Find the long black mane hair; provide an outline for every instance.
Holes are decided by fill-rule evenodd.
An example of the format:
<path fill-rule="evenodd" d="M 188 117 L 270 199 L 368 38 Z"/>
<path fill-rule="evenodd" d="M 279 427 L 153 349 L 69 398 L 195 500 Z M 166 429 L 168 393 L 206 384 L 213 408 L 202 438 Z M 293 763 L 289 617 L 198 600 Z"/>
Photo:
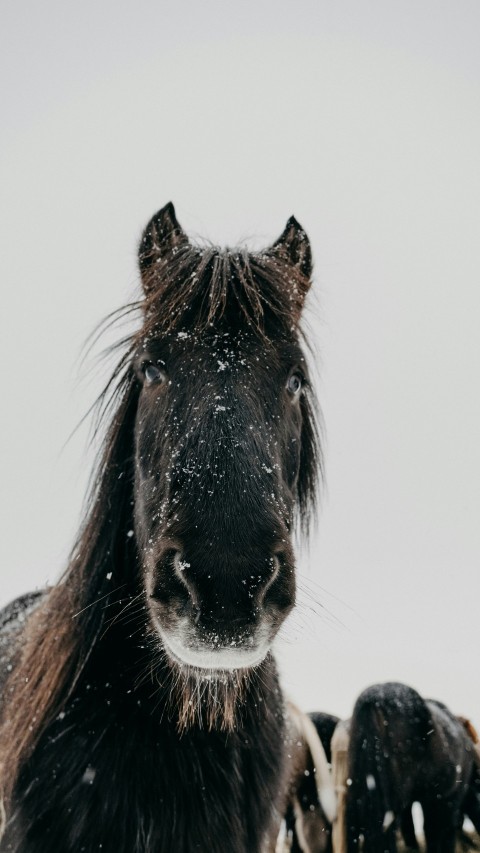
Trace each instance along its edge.
<path fill-rule="evenodd" d="M 206 341 L 209 349 L 222 338 L 222 353 L 229 353 L 224 340 L 242 340 L 240 358 L 253 360 L 253 353 L 260 352 L 267 368 L 279 371 L 280 356 L 300 347 L 300 315 L 310 283 L 311 265 L 310 249 L 305 233 L 292 217 L 280 239 L 268 249 L 259 253 L 192 246 L 178 224 L 172 205 L 167 205 L 147 226 L 140 245 L 139 257 L 144 294 L 140 307 L 142 323 L 130 339 L 99 403 L 110 418 L 85 516 L 66 571 L 57 585 L 27 603 L 22 623 L 8 619 L 2 654 L 4 663 L 0 737 L 0 782 L 7 813 L 20 814 L 23 802 L 32 798 L 25 815 L 43 820 L 30 847 L 16 824 L 6 850 L 49 850 L 71 848 L 66 843 L 67 831 L 46 829 L 52 810 L 69 801 L 68 783 L 57 783 L 58 803 L 52 805 L 44 790 L 40 796 L 35 780 L 45 787 L 44 773 L 62 776 L 60 755 L 51 745 L 56 741 L 68 753 L 66 720 L 80 731 L 89 709 L 94 708 L 89 728 L 106 742 L 109 723 L 96 719 L 98 707 L 121 705 L 132 715 L 148 705 L 148 719 L 169 727 L 170 737 L 178 737 L 178 744 L 186 743 L 185 735 L 219 738 L 259 721 L 268 722 L 274 737 L 280 733 L 281 699 L 269 652 L 259 667 L 241 669 L 199 682 L 197 671 L 172 665 L 153 630 L 149 599 L 157 594 L 149 592 L 139 544 L 145 523 L 140 516 L 139 462 L 146 454 L 141 433 L 144 386 L 150 382 L 152 362 L 140 358 L 158 339 L 185 346 L 185 340 Z M 317 479 L 323 465 L 315 418 L 315 403 L 305 364 L 301 374 L 302 390 L 293 416 L 299 432 L 298 461 L 280 458 L 275 488 L 276 514 L 289 535 L 296 519 L 306 531 L 315 502 Z M 292 605 L 294 592 L 276 579 L 265 581 L 270 606 L 285 615 Z M 168 850 L 167 846 L 148 846 L 163 837 L 150 828 L 129 836 L 130 848 L 112 840 L 112 850 Z M 291 575 L 291 547 L 285 540 L 274 550 L 275 563 Z M 253 487 L 238 506 L 239 513 L 263 514 Z M 94 835 L 82 834 L 80 817 L 76 834 L 70 838 L 72 849 L 88 849 Z M 286 426 L 279 422 L 275 442 L 282 447 L 292 440 Z M 192 849 L 186 836 L 175 850 Z M 271 765 L 261 785 L 279 771 Z M 207 449 L 209 469 L 219 461 Z M 297 395 L 296 379 L 290 382 L 289 395 Z M 84 791 L 89 781 L 87 766 L 82 777 Z M 154 821 L 146 805 L 143 822 Z M 219 528 L 227 522 L 214 509 Z M 177 490 L 182 488 L 181 474 L 175 472 Z M 189 377 L 192 382 L 196 367 L 191 361 Z M 50 833 L 48 842 L 39 841 L 43 833 Z M 160 454 L 158 437 L 152 452 Z M 126 710 L 121 718 L 124 726 L 129 718 Z M 249 773 L 253 781 L 258 772 L 252 767 Z M 264 452 L 257 435 L 255 447 Z M 73 848 L 87 838 L 87 846 Z M 205 476 L 201 488 L 209 488 Z M 89 739 L 85 730 L 83 749 Z M 189 592 L 194 582 L 187 580 Z"/>

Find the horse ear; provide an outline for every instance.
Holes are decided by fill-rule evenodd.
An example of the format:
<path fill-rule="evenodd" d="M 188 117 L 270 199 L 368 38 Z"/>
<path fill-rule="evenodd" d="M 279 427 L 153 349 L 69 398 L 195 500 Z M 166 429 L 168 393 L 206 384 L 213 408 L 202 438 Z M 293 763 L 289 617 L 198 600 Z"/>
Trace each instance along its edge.
<path fill-rule="evenodd" d="M 174 205 L 170 202 L 154 215 L 145 228 L 139 245 L 139 265 L 144 287 L 148 287 L 149 274 L 153 266 L 180 247 L 188 243 L 187 236 L 177 221 Z"/>
<path fill-rule="evenodd" d="M 294 216 L 291 216 L 287 222 L 286 226 L 282 234 L 272 246 L 270 250 L 270 254 L 277 255 L 288 261 L 294 267 L 300 270 L 303 275 L 308 279 L 310 278 L 313 266 L 312 261 L 312 256 L 310 244 L 307 234 Z"/>
<path fill-rule="evenodd" d="M 463 727 L 474 744 L 479 744 L 479 736 L 473 724 L 469 719 L 462 716 L 458 716 L 457 718 Z"/>

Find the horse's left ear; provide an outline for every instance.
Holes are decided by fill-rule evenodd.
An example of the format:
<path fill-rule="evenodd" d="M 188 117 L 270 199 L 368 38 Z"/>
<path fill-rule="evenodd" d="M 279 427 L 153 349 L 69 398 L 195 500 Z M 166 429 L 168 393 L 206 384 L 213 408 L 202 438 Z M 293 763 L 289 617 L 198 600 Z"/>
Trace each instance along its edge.
<path fill-rule="evenodd" d="M 145 228 L 141 239 L 138 253 L 140 270 L 145 289 L 149 289 L 149 281 L 155 264 L 172 254 L 180 247 L 188 243 L 188 238 L 178 222 L 173 204 L 170 202 L 154 215 Z"/>
<path fill-rule="evenodd" d="M 303 275 L 309 280 L 312 272 L 312 256 L 310 244 L 307 234 L 294 216 L 291 215 L 282 234 L 272 246 L 269 253 L 275 255 L 279 255 L 289 262 L 292 266 L 300 270 Z"/>

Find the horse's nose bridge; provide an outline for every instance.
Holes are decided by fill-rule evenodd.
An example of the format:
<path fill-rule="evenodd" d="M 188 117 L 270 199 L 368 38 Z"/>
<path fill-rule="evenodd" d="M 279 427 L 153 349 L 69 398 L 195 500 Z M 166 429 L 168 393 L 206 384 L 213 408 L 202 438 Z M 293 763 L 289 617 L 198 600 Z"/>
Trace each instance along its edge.
<path fill-rule="evenodd" d="M 215 514 L 219 516 L 250 513 L 249 507 L 254 503 L 258 511 L 260 506 L 265 507 L 279 491 L 280 465 L 278 444 L 273 424 L 269 423 L 262 409 L 257 410 L 251 400 L 238 399 L 232 395 L 221 398 L 223 403 L 215 402 L 217 395 L 213 396 L 213 404 L 210 398 L 181 438 L 173 455 L 172 484 L 182 492 L 182 496 L 188 503 L 201 496 L 202 511 L 206 511 L 215 501 Z"/>

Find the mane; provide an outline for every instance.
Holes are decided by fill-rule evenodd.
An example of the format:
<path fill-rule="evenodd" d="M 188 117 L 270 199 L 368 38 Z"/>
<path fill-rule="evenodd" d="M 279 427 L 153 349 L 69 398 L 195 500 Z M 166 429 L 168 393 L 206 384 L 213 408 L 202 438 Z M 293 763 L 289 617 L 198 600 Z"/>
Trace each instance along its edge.
<path fill-rule="evenodd" d="M 261 340 L 266 348 L 276 340 L 302 334 L 298 324 L 308 281 L 301 271 L 267 252 L 249 253 L 245 249 L 221 250 L 214 247 L 201 248 L 189 245 L 180 247 L 167 258 L 158 259 L 143 276 L 145 299 L 120 310 L 108 320 L 107 327 L 130 311 L 142 310 L 142 325 L 122 343 L 123 354 L 97 403 L 101 424 L 110 419 L 86 503 L 85 515 L 65 573 L 29 617 L 5 695 L 0 734 L 0 783 L 6 803 L 11 797 L 20 773 L 49 724 L 59 714 L 78 683 L 93 652 L 102 635 L 109 606 L 119 602 L 132 588 L 138 572 L 134 538 L 126 536 L 133 526 L 133 436 L 139 389 L 131 364 L 132 352 L 151 337 L 187 330 L 195 334 L 208 333 L 231 325 Z M 297 520 L 305 533 L 315 506 L 318 478 L 323 469 L 316 417 L 317 407 L 310 387 L 301 401 L 303 419 L 300 466 L 297 488 Z M 141 246 L 141 262 L 148 256 Z"/>

